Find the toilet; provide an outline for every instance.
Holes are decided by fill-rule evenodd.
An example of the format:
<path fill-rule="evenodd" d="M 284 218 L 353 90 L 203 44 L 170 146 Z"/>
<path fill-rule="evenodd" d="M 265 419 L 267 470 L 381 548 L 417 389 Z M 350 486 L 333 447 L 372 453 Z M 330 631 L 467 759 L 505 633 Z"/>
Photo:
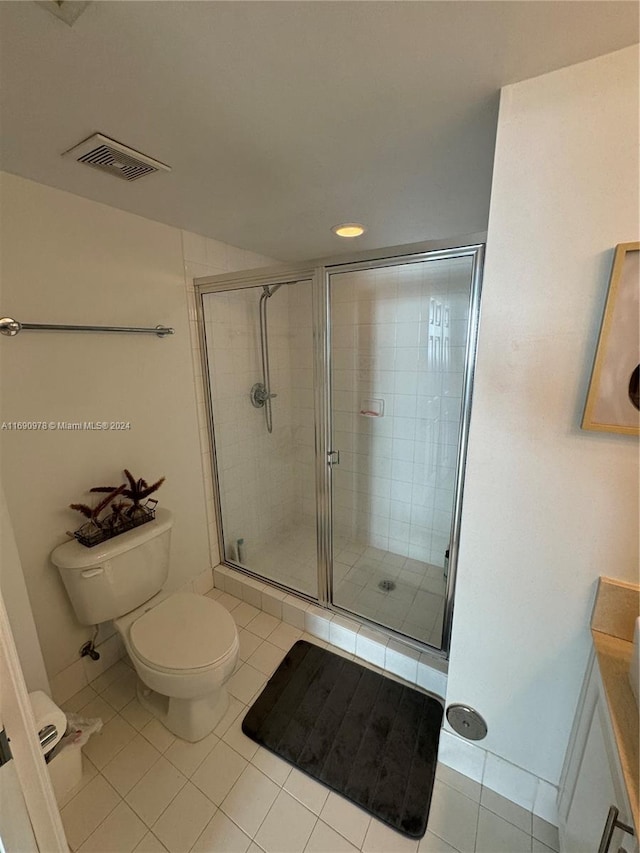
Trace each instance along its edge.
<path fill-rule="evenodd" d="M 78 620 L 85 625 L 96 625 L 112 619 L 138 675 L 138 700 L 172 732 L 183 739 L 194 742 L 209 734 L 226 712 L 229 701 L 225 685 L 238 661 L 239 641 L 236 625 L 229 612 L 213 599 L 189 592 L 169 592 L 162 590 L 168 575 L 172 515 L 167 509 L 158 509 L 154 520 L 89 549 L 75 540 L 58 546 L 50 558 L 59 571 Z"/>

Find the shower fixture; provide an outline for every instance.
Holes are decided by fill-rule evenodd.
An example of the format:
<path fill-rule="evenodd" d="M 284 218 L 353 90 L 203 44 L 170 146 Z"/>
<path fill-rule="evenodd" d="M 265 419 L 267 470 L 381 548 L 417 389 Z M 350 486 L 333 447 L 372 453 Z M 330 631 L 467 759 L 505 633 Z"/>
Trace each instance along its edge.
<path fill-rule="evenodd" d="M 250 397 L 253 406 L 257 408 L 264 408 L 267 431 L 271 434 L 273 429 L 271 401 L 278 394 L 271 392 L 268 335 L 267 300 L 283 285 L 277 284 L 270 286 L 264 285 L 259 304 L 260 335 L 261 347 L 262 375 L 262 382 L 255 383 L 251 388 Z"/>
<path fill-rule="evenodd" d="M 260 408 L 264 407 L 267 401 L 277 396 L 277 393 L 269 393 L 266 389 L 264 382 L 258 382 L 253 385 L 251 389 L 250 396 L 252 404 L 255 408 Z M 268 432 L 271 432 L 270 428 Z"/>

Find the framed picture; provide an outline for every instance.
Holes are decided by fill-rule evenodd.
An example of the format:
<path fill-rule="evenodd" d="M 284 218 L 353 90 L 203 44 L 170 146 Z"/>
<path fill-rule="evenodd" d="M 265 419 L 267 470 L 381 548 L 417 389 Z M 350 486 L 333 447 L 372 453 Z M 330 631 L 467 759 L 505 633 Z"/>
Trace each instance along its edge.
<path fill-rule="evenodd" d="M 631 435 L 640 435 L 640 242 L 618 244 L 616 248 L 605 309 L 582 424 L 582 429 L 620 433 Z"/>

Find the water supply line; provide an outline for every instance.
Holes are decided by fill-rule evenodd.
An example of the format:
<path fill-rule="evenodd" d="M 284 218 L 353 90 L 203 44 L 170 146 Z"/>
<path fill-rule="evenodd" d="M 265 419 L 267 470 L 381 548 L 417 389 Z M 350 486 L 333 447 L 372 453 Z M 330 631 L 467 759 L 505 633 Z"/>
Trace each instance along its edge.
<path fill-rule="evenodd" d="M 272 433 L 273 425 L 271 401 L 278 394 L 271 392 L 269 355 L 268 332 L 267 301 L 282 285 L 277 284 L 270 287 L 264 284 L 259 304 L 259 314 L 262 372 L 263 381 L 254 385 L 251 390 L 251 400 L 253 405 L 258 408 L 265 408 L 265 420 L 268 433 Z"/>

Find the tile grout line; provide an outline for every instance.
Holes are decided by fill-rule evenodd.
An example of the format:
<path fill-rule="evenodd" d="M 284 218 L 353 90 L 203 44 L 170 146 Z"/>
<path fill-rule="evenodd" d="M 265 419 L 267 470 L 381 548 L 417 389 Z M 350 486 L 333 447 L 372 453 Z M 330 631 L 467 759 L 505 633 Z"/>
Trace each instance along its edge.
<path fill-rule="evenodd" d="M 155 837 L 156 833 L 153 833 L 153 827 L 157 824 L 164 814 L 174 801 L 180 793 L 187 785 L 190 781 L 188 777 L 181 773 L 181 775 L 185 776 L 185 782 L 179 789 L 176 793 L 166 805 L 161 813 L 152 826 L 149 826 L 144 819 L 139 815 L 138 815 L 144 824 L 148 826 L 149 831 L 151 831 Z M 211 802 L 204 792 L 201 792 L 209 802 Z M 136 815 L 135 809 L 131 806 L 129 806 Z M 215 804 L 211 803 L 213 804 L 215 808 Z M 176 769 L 178 768 L 173 768 Z M 180 772 L 182 771 L 177 771 Z M 196 787 L 198 786 L 193 786 Z M 165 842 L 160 842 L 163 843 Z"/>
<path fill-rule="evenodd" d="M 309 837 L 310 839 L 312 833 L 319 818 L 315 813 L 288 791 L 285 789 L 286 779 L 280 787 L 280 793 L 283 792 L 293 799 L 310 813 L 314 816 L 315 820 Z M 260 824 L 253 837 L 252 840 L 255 840 L 261 828 L 267 820 L 271 811 L 275 805 L 275 803 L 278 798 L 279 794 L 278 794 L 271 805 L 264 818 Z M 302 853 L 304 853 L 309 839 L 306 840 Z M 291 770 L 287 777 L 287 780 L 292 772 Z M 263 773 L 263 775 L 267 775 Z"/>
<path fill-rule="evenodd" d="M 478 833 L 480 816 L 480 812 L 481 806 L 479 801 L 478 803 L 478 809 L 476 818 L 475 823 L 474 833 L 473 846 L 474 851 L 476 850 L 478 838 Z"/>
<path fill-rule="evenodd" d="M 320 819 L 319 815 L 315 815 L 315 813 L 311 812 L 315 816 L 315 821 L 312 827 L 309 835 L 301 853 L 305 853 L 309 845 L 311 838 Z M 292 796 L 294 795 L 289 795 Z"/>
<path fill-rule="evenodd" d="M 111 789 L 115 792 L 118 797 L 118 801 L 101 822 L 92 830 L 88 834 L 82 841 L 77 848 L 71 848 L 71 845 L 68 846 L 75 851 L 79 850 L 104 821 L 110 816 L 121 803 L 123 799 L 115 789 L 102 775 L 99 770 L 97 774 L 91 781 L 99 776 L 102 777 L 103 781 L 107 783 Z M 80 793 L 82 793 L 90 783 L 89 781 L 69 802 L 65 805 L 65 809 Z"/>
<path fill-rule="evenodd" d="M 117 803 L 101 820 L 83 840 L 77 849 L 86 843 L 87 839 L 97 832 L 110 817 L 120 804 L 124 803 L 136 816 L 151 834 L 155 838 L 154 828 L 164 812 L 173 804 L 176 799 L 185 789 L 189 783 L 210 803 L 214 810 L 213 813 L 202 832 L 219 811 L 248 838 L 248 833 L 235 823 L 233 819 L 222 807 L 222 803 L 218 806 L 192 779 L 196 772 L 208 758 L 217 745 L 222 742 L 244 764 L 243 771 L 250 765 L 263 776 L 275 784 L 278 790 L 276 797 L 262 820 L 251 837 L 251 841 L 257 845 L 255 839 L 271 813 L 276 800 L 282 791 L 314 817 L 310 833 L 303 850 L 307 849 L 310 839 L 321 821 L 348 843 L 353 843 L 336 828 L 322 818 L 321 813 L 325 806 L 331 791 L 329 790 L 318 815 L 294 794 L 288 791 L 285 787 L 294 770 L 293 766 L 281 782 L 277 781 L 254 763 L 259 748 L 248 758 L 230 742 L 236 735 L 231 733 L 238 721 L 244 714 L 264 688 L 264 684 L 271 678 L 277 666 L 272 666 L 268 674 L 247 661 L 269 642 L 269 653 L 274 655 L 277 648 L 277 657 L 284 658 L 288 652 L 288 648 L 283 648 L 269 639 L 281 626 L 286 626 L 289 639 L 284 634 L 281 642 L 286 642 L 289 648 L 306 635 L 308 640 L 317 642 L 323 646 L 348 659 L 356 661 L 367 668 L 379 671 L 385 676 L 406 683 L 411 687 L 416 688 L 415 684 L 399 678 L 389 671 L 383 670 L 349 652 L 334 646 L 329 642 L 321 641 L 314 637 L 309 637 L 304 628 L 300 628 L 274 616 L 260 609 L 245 626 L 239 626 L 239 630 L 246 630 L 258 644 L 246 660 L 238 659 L 238 670 L 246 664 L 251 672 L 260 677 L 261 685 L 246 702 L 231 693 L 231 698 L 240 705 L 239 709 L 220 734 L 214 731 L 216 741 L 188 772 L 183 771 L 180 767 L 173 763 L 167 754 L 175 743 L 182 743 L 181 739 L 174 737 L 171 743 L 162 750 L 143 732 L 146 727 L 157 718 L 152 715 L 141 728 L 137 728 L 124 717 L 122 712 L 137 700 L 137 692 L 127 699 L 120 708 L 116 708 L 113 702 L 120 703 L 123 695 L 127 694 L 130 689 L 127 685 L 135 671 L 125 660 L 117 661 L 97 678 L 107 675 L 106 683 L 102 682 L 103 687 L 99 690 L 89 684 L 77 691 L 78 694 L 90 687 L 90 697 L 76 713 L 81 713 L 85 707 L 99 699 L 112 711 L 113 715 L 105 725 L 118 719 L 133 731 L 133 737 L 125 744 L 116 749 L 102 768 L 95 767 L 95 773 L 91 780 L 81 787 L 65 805 L 64 808 L 73 803 L 91 781 L 99 776 L 117 796 Z M 162 812 L 151 826 L 146 821 L 129 803 L 127 799 L 131 791 L 142 780 L 137 780 L 125 795 L 121 795 L 108 780 L 104 773 L 107 767 L 118 758 L 139 735 L 158 753 L 151 766 L 147 769 L 142 778 L 151 773 L 162 757 L 166 758 L 175 772 L 179 773 L 183 780 L 178 789 L 165 805 Z M 500 812 L 497 808 L 482 804 L 482 793 L 485 787 L 480 782 L 478 800 L 440 778 L 436 777 L 434 784 L 439 784 L 447 791 L 454 792 L 476 806 L 477 810 L 474 825 L 474 830 L 473 850 L 477 850 L 480 817 L 483 809 L 498 820 L 518 831 L 528 838 L 530 851 L 533 847 L 534 839 L 533 828 L 533 813 L 521 807 L 528 815 L 531 821 L 531 831 L 527 831 Z M 267 635 L 263 636 L 251 630 L 250 626 L 253 621 L 261 618 L 266 623 Z M 363 810 L 360 810 L 369 818 L 360 850 L 362 850 L 368 834 L 376 819 Z M 246 601 L 228 592 L 229 599 L 233 599 L 226 606 L 232 605 L 230 613 Z M 449 841 L 427 826 L 427 830 L 455 849 L 454 845 Z M 116 666 L 119 667 L 119 674 L 112 678 L 106 674 Z M 93 766 L 93 761 L 82 753 L 90 766 Z M 108 695 L 111 690 L 115 697 L 109 700 Z M 308 778 L 320 784 L 313 776 Z M 117 689 L 122 681 L 122 690 Z M 340 798 L 349 803 L 348 798 Z M 201 832 L 194 844 L 200 839 Z M 74 698 L 70 696 L 69 703 Z M 547 843 L 541 840 L 540 843 Z"/>

